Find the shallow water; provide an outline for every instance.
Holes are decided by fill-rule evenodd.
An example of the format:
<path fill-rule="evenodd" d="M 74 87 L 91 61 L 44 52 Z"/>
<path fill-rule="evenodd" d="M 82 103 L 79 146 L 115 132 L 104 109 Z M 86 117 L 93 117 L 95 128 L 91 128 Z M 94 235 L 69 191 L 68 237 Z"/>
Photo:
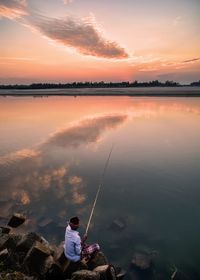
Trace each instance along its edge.
<path fill-rule="evenodd" d="M 59 244 L 63 239 L 66 222 L 72 215 L 79 215 L 82 222 L 80 233 L 84 232 L 91 208 L 111 145 L 114 143 L 114 148 L 105 178 L 105 182 L 99 197 L 89 233 L 89 242 L 98 241 L 111 262 L 122 266 L 129 271 L 129 277 L 131 277 L 130 263 L 135 251 L 149 252 L 155 255 L 154 259 L 156 279 L 169 279 L 175 265 L 178 269 L 180 279 L 200 279 L 200 254 L 199 250 L 200 214 L 200 98 L 180 98 L 92 97 L 52 97 L 46 98 L 20 97 L 0 97 L 0 217 L 2 224 L 15 211 L 26 212 L 28 219 L 26 223 L 19 231 L 35 230 L 52 242 Z M 125 226 L 122 230 L 114 230 L 111 225 L 116 218 Z"/>

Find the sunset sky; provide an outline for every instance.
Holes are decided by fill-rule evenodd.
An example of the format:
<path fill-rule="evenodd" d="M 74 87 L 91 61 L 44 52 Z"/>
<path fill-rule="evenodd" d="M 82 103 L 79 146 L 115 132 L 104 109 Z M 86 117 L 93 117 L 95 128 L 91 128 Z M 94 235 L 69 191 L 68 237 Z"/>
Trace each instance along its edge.
<path fill-rule="evenodd" d="M 0 0 L 0 83 L 8 83 L 57 82 L 88 81 L 132 81 L 136 80 L 145 81 L 157 79 L 162 81 L 173 80 L 184 83 L 189 83 L 200 79 L 200 0 L 194 0 L 63 0 Z"/>

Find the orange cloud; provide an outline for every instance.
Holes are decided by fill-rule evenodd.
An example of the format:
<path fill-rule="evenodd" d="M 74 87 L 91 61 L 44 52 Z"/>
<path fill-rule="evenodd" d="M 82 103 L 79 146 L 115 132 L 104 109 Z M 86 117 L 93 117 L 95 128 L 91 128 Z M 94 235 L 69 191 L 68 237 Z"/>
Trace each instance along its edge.
<path fill-rule="evenodd" d="M 80 19 L 69 16 L 63 19 L 46 17 L 39 15 L 35 14 L 30 18 L 30 22 L 32 26 L 38 30 L 44 35 L 51 39 L 63 44 L 68 47 L 72 47 L 82 54 L 89 55 L 97 57 L 108 58 L 121 59 L 128 58 L 128 55 L 124 48 L 120 47 L 118 43 L 108 40 L 104 37 L 102 33 L 97 27 L 94 20 L 84 19 Z"/>
<path fill-rule="evenodd" d="M 128 55 L 124 48 L 121 47 L 117 42 L 111 41 L 105 38 L 102 33 L 99 29 L 94 19 L 80 19 L 70 16 L 62 19 L 58 18 L 52 18 L 44 16 L 34 13 L 27 9 L 26 4 L 26 0 L 0 0 L 0 16 L 5 17 L 10 19 L 23 18 L 23 24 L 28 27 L 34 30 L 38 30 L 42 34 L 52 40 L 59 42 L 68 47 L 73 48 L 82 54 L 87 55 L 98 57 L 119 59 L 128 58 Z M 65 1 L 66 4 L 72 1 Z M 29 15 L 26 18 L 25 15 Z"/>
<path fill-rule="evenodd" d="M 0 3 L 0 17 L 5 17 L 10 19 L 14 19 L 19 18 L 27 14 L 26 7 L 26 1 L 24 0 L 1 0 Z"/>

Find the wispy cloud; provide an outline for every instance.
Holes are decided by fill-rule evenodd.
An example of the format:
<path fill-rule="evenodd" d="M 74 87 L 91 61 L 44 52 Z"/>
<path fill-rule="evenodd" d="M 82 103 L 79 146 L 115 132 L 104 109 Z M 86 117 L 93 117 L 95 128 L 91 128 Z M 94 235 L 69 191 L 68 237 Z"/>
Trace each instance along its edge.
<path fill-rule="evenodd" d="M 27 10 L 26 6 L 27 6 L 26 0 L 0 0 L 0 17 L 5 17 L 10 19 L 14 19 L 19 18 L 26 15 L 27 14 Z"/>
<path fill-rule="evenodd" d="M 77 18 L 70 16 L 63 18 L 53 18 L 44 16 L 29 10 L 27 7 L 27 4 L 25 0 L 0 0 L 0 16 L 5 17 L 11 19 L 17 19 L 24 25 L 28 27 L 38 31 L 44 36 L 52 40 L 62 44 L 67 47 L 73 48 L 83 55 L 88 55 L 101 58 L 111 59 L 123 59 L 129 57 L 125 49 L 116 42 L 105 38 L 102 30 L 98 26 L 94 18 L 86 17 L 88 18 Z M 67 3 L 72 2 L 68 0 L 63 2 Z"/>
<path fill-rule="evenodd" d="M 200 60 L 200 57 L 196 58 L 195 58 L 183 61 L 183 63 L 189 63 L 196 62 Z"/>
<path fill-rule="evenodd" d="M 113 41 L 107 40 L 103 34 L 103 32 L 99 30 L 93 19 L 91 21 L 87 18 L 85 19 L 81 19 L 69 16 L 65 18 L 54 18 L 46 17 L 39 15 L 32 16 L 30 21 L 33 26 L 42 34 L 51 39 L 63 44 L 68 47 L 74 48 L 80 53 L 85 55 L 89 55 L 97 57 L 108 58 L 121 59 L 128 58 L 128 55 L 124 48 L 120 47 L 117 43 Z"/>

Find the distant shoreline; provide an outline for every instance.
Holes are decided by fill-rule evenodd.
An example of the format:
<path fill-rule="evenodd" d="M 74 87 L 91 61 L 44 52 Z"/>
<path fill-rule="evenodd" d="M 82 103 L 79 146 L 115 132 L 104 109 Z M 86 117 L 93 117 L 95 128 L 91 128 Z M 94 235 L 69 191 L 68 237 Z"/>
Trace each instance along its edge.
<path fill-rule="evenodd" d="M 75 96 L 73 97 L 80 96 L 118 96 L 153 97 L 200 97 L 200 87 L 180 86 L 182 87 L 133 87 L 127 88 L 129 87 L 123 88 L 125 87 L 117 88 L 114 87 L 110 88 L 69 88 L 47 89 L 0 89 L 0 96 L 6 97 L 7 96 L 27 96 L 38 97 L 61 96 Z"/>

